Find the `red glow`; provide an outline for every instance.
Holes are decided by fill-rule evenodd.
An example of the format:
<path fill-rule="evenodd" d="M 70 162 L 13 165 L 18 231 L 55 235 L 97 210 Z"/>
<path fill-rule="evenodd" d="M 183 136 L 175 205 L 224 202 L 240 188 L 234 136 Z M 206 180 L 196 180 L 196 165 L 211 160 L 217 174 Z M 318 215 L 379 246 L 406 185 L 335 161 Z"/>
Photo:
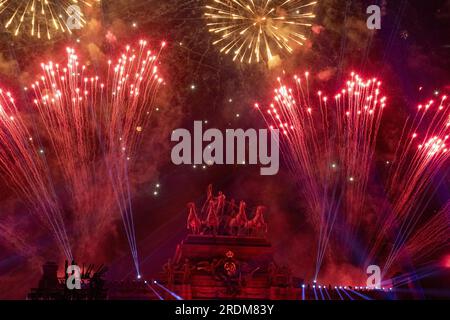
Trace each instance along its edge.
<path fill-rule="evenodd" d="M 450 268 L 450 254 L 449 254 L 444 257 L 443 266 L 446 268 Z"/>

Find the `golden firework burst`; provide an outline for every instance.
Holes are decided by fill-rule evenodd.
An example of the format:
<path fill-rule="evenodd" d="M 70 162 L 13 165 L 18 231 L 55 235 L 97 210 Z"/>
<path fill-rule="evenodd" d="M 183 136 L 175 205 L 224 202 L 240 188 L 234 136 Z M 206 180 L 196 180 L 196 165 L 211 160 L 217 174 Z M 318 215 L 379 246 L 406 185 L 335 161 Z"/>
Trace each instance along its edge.
<path fill-rule="evenodd" d="M 303 45 L 306 39 L 305 31 L 311 27 L 310 22 L 315 16 L 312 10 L 318 1 L 308 2 L 301 0 L 211 0 L 211 4 L 205 6 L 205 16 L 208 21 L 209 31 L 219 38 L 212 43 L 220 46 L 220 51 L 226 54 L 233 53 L 233 60 L 250 63 L 264 61 L 269 61 L 279 52 L 285 52 L 292 53 L 294 45 Z"/>
<path fill-rule="evenodd" d="M 86 22 L 83 12 L 85 8 L 90 7 L 96 2 L 101 0 L 0 0 L 0 16 L 4 17 L 2 22 L 5 28 L 10 31 L 16 36 L 22 33 L 26 33 L 33 37 L 41 38 L 45 37 L 51 39 L 55 33 L 64 32 L 72 33 L 71 23 L 75 23 L 78 27 L 82 27 Z"/>

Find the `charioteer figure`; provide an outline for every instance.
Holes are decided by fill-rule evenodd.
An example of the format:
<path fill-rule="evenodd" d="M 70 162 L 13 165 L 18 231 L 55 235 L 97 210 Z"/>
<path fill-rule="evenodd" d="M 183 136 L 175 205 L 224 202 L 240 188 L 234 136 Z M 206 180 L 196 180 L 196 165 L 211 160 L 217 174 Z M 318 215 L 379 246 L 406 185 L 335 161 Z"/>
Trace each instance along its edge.
<path fill-rule="evenodd" d="M 225 207 L 226 197 L 224 193 L 220 191 L 218 194 L 217 198 L 216 196 L 217 206 L 217 214 L 220 218 L 224 215 L 224 211 Z"/>
<path fill-rule="evenodd" d="M 225 213 L 233 218 L 238 210 L 238 208 L 236 204 L 235 199 L 232 198 L 228 204 L 227 213 Z"/>
<path fill-rule="evenodd" d="M 213 200 L 213 188 L 212 184 L 209 184 L 207 188 L 206 200 L 202 207 L 201 213 L 203 216 L 203 214 L 208 208 L 210 201 Z"/>

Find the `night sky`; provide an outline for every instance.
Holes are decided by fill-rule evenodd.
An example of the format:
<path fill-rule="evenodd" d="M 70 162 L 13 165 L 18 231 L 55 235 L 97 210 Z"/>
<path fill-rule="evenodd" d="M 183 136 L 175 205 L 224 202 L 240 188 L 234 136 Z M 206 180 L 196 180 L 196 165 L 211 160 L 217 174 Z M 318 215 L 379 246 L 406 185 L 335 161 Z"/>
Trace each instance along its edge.
<path fill-rule="evenodd" d="M 64 62 L 66 46 L 73 46 L 93 70 L 100 70 L 107 57 L 116 57 L 125 46 L 144 38 L 155 46 L 166 40 L 168 44 L 161 57 L 161 71 L 166 83 L 159 92 L 157 102 L 158 109 L 145 130 L 137 161 L 130 174 L 137 242 L 142 274 L 149 277 L 160 271 L 163 263 L 173 255 L 176 246 L 186 235 L 187 202 L 195 201 L 199 207 L 203 202 L 208 184 L 213 183 L 215 192 L 223 191 L 229 199 L 245 200 L 252 211 L 259 204 L 267 206 L 268 236 L 273 245 L 277 263 L 289 266 L 295 275 L 309 280 L 314 272 L 316 247 L 314 232 L 304 215 L 305 205 L 296 182 L 283 162 L 277 176 L 260 176 L 258 166 L 203 166 L 173 165 L 170 160 L 170 133 L 177 128 L 192 129 L 194 120 L 207 121 L 203 128 L 265 128 L 264 120 L 252 107 L 257 102 L 266 106 L 271 102 L 277 77 L 308 71 L 312 74 L 315 89 L 333 94 L 340 89 L 352 71 L 382 79 L 384 92 L 388 99 L 375 154 L 375 161 L 369 182 L 366 222 L 375 216 L 382 183 L 387 175 L 386 161 L 391 160 L 403 122 L 418 104 L 432 97 L 435 91 L 450 92 L 450 0 L 431 1 L 381 0 L 367 1 L 321 0 L 315 9 L 316 15 L 305 46 L 295 49 L 293 54 L 281 56 L 279 64 L 270 68 L 264 63 L 248 65 L 233 62 L 231 57 L 219 53 L 205 24 L 203 13 L 204 0 L 106 0 L 87 13 L 87 26 L 70 36 L 58 36 L 52 40 L 38 40 L 23 36 L 15 37 L 2 29 L 0 36 L 0 85 L 10 89 L 21 103 L 26 104 L 22 88 L 35 80 L 40 62 L 50 60 Z M 0 189 L 0 298 L 23 298 L 30 287 L 36 285 L 41 273 L 41 264 L 49 260 L 63 262 L 51 233 L 41 225 L 3 180 Z M 106 264 L 109 268 L 108 279 L 134 278 L 134 271 L 121 220 L 113 205 L 109 204 L 111 208 L 108 214 L 86 222 L 82 213 L 66 210 L 69 231 L 76 260 L 81 263 Z M 358 252 L 356 248 L 348 257 L 326 257 L 321 278 L 325 283 L 351 283 L 362 280 L 365 272 L 357 264 Z M 431 215 L 449 200 L 450 182 L 447 165 L 433 184 L 436 190 L 430 197 L 426 215 Z M 382 6 L 382 29 L 374 32 L 367 29 L 365 10 L 370 3 Z M 94 232 L 78 233 L 70 230 L 71 221 L 82 221 Z M 439 261 L 449 254 L 447 242 L 445 247 L 435 252 L 432 259 Z M 361 235 L 361 243 L 370 238 L 371 227 L 366 227 Z M 54 181 L 57 190 L 64 189 L 57 176 Z M 106 200 L 99 199 L 98 205 L 107 208 Z M 62 202 L 67 200 L 62 190 L 60 196 Z M 29 112 L 26 117 L 32 121 L 33 114 Z M 448 271 L 444 279 L 449 283 Z M 94 227 L 101 222 L 101 228 Z"/>

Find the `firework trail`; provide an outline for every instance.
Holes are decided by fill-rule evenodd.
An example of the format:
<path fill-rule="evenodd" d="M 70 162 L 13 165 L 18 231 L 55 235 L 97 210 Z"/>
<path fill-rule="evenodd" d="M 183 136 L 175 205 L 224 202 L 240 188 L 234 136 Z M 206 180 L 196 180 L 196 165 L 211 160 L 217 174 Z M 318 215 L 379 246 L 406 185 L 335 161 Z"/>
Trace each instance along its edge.
<path fill-rule="evenodd" d="M 85 8 L 90 7 L 100 0 L 0 0 L 0 14 L 5 16 L 4 27 L 12 31 L 16 37 L 23 32 L 28 33 L 30 36 L 39 38 L 44 37 L 50 40 L 54 34 L 61 32 L 72 34 L 70 23 L 70 19 L 76 19 L 75 23 L 79 24 L 80 28 L 87 23 L 83 14 Z M 76 6 L 81 10 L 76 12 L 73 6 Z"/>
<path fill-rule="evenodd" d="M 45 131 L 46 137 L 57 160 L 58 168 L 63 179 L 65 189 L 69 195 L 68 201 L 64 201 L 73 212 L 82 215 L 82 219 L 73 219 L 73 237 L 80 239 L 88 239 L 102 222 L 95 218 L 102 217 L 102 210 L 111 210 L 108 205 L 112 196 L 111 186 L 104 181 L 106 170 L 101 166 L 103 155 L 100 151 L 100 142 L 97 137 L 96 108 L 99 77 L 86 78 L 86 67 L 81 65 L 73 50 L 68 49 L 68 60 L 67 65 L 61 66 L 52 62 L 41 64 L 42 76 L 30 86 L 34 95 L 32 99 L 34 107 L 38 111 L 40 123 Z"/>
<path fill-rule="evenodd" d="M 375 146 L 386 98 L 380 96 L 380 82 L 376 79 L 364 80 L 353 72 L 345 89 L 335 96 L 333 105 L 329 107 L 328 98 L 318 91 L 318 98 L 311 98 L 309 86 L 309 73 L 305 73 L 305 77 L 294 76 L 295 85 L 294 89 L 286 87 L 279 78 L 279 87 L 275 91 L 275 101 L 263 116 L 271 129 L 279 129 L 282 134 L 280 145 L 288 166 L 296 178 L 308 206 L 307 214 L 318 234 L 318 248 L 315 278 L 318 274 L 330 239 L 331 233 L 339 214 L 346 231 L 347 241 L 351 241 L 359 225 L 361 211 L 364 205 L 367 183 Z"/>
<path fill-rule="evenodd" d="M 105 88 L 112 90 L 101 96 L 101 105 L 105 105 L 106 111 L 101 114 L 106 117 L 100 123 L 105 123 L 103 143 L 110 152 L 110 166 L 109 171 L 117 200 L 127 231 L 138 278 L 140 274 L 134 230 L 134 224 L 131 203 L 130 185 L 128 179 L 129 166 L 133 163 L 141 140 L 143 130 L 147 125 L 155 105 L 156 94 L 163 81 L 158 73 L 159 53 L 147 49 L 147 41 L 140 41 L 140 48 L 137 50 L 127 47 L 125 52 L 118 61 L 114 68 L 108 70 L 108 84 Z M 162 42 L 161 49 L 165 47 L 165 42 Z"/>
<path fill-rule="evenodd" d="M 420 227 L 414 233 L 406 243 L 403 250 L 417 263 L 425 261 L 435 253 L 444 247 L 448 246 L 450 239 L 450 202 L 447 203 L 439 212 L 434 215 Z M 402 256 L 402 252 L 400 252 L 398 256 Z"/>
<path fill-rule="evenodd" d="M 73 49 L 67 48 L 67 64 L 63 66 L 50 62 L 42 65 L 43 76 L 31 86 L 35 96 L 34 103 L 57 158 L 76 210 L 83 212 L 88 216 L 96 215 L 99 199 L 108 200 L 110 193 L 115 198 L 122 217 L 127 238 L 131 251 L 137 274 L 139 275 L 139 267 L 131 200 L 130 184 L 128 178 L 129 168 L 135 158 L 142 134 L 151 116 L 157 91 L 163 81 L 158 74 L 159 52 L 154 52 L 149 49 L 146 41 L 141 40 L 137 49 L 128 46 L 115 65 L 109 60 L 107 66 L 108 71 L 103 83 L 100 76 L 90 76 Z M 102 176 L 105 171 L 110 183 L 99 189 L 97 181 L 103 181 Z M 101 162 L 105 166 L 105 170 L 98 169 Z"/>
<path fill-rule="evenodd" d="M 383 242 L 394 235 L 395 241 L 386 259 L 384 273 L 388 273 L 392 265 L 399 257 L 402 250 L 422 220 L 433 191 L 433 180 L 440 177 L 439 174 L 448 164 L 449 155 L 447 143 L 450 132 L 450 108 L 445 95 L 438 102 L 431 100 L 425 104 L 419 105 L 413 119 L 408 119 L 403 128 L 395 154 L 395 159 L 390 170 L 387 184 L 388 202 L 381 211 L 379 225 L 379 231 L 372 244 L 368 258 L 370 260 L 383 249 Z"/>
<path fill-rule="evenodd" d="M 44 223 L 52 232 L 66 258 L 72 261 L 72 254 L 62 215 L 53 186 L 45 159 L 43 150 L 35 142 L 25 124 L 21 114 L 17 107 L 11 94 L 0 89 L 0 171 L 6 177 L 10 187 L 14 189 L 19 196 L 28 204 L 32 213 L 36 214 L 40 221 Z"/>
<path fill-rule="evenodd" d="M 306 36 L 303 32 L 312 26 L 307 22 L 316 17 L 310 10 L 316 5 L 318 1 L 308 2 L 301 0 L 212 0 L 210 5 L 205 6 L 205 15 L 210 32 L 220 37 L 212 43 L 221 46 L 220 52 L 227 54 L 232 53 L 234 61 L 250 63 L 271 60 L 277 52 L 286 52 L 290 53 L 294 50 L 292 45 L 303 45 L 306 40 Z"/>
<path fill-rule="evenodd" d="M 422 266 L 418 267 L 418 268 L 411 272 L 402 273 L 391 278 L 387 280 L 382 281 L 381 284 L 383 286 L 392 286 L 395 291 L 400 292 L 398 288 L 415 282 L 428 277 L 438 274 L 443 271 L 434 263 L 426 264 Z M 421 293 L 427 290 L 423 289 L 419 289 Z"/>

